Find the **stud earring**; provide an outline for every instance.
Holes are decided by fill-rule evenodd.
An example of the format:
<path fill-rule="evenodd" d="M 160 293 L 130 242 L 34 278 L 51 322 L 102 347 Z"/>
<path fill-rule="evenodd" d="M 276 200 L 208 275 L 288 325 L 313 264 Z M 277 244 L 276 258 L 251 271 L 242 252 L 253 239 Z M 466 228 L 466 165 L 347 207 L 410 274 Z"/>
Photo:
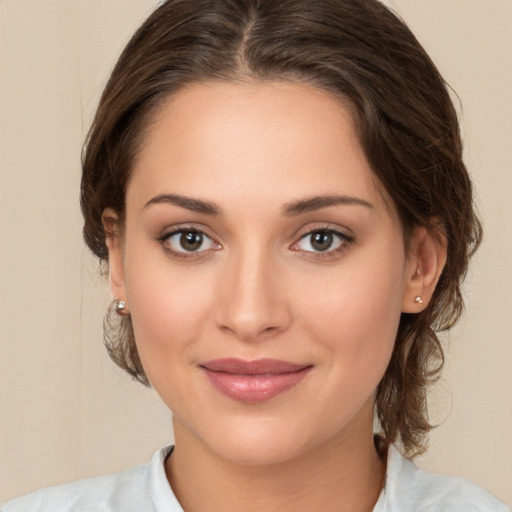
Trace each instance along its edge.
<path fill-rule="evenodd" d="M 115 301 L 115 308 L 117 313 L 123 313 L 126 308 L 126 301 L 116 298 Z"/>
<path fill-rule="evenodd" d="M 414 303 L 415 302 L 420 305 L 423 304 L 423 301 L 421 297 L 419 296 L 418 296 L 414 299 Z"/>

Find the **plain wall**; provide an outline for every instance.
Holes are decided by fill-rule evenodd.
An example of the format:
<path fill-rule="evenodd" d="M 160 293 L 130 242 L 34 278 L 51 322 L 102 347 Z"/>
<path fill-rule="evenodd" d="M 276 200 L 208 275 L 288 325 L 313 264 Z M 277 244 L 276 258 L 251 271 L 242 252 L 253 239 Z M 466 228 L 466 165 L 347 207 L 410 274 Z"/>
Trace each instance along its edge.
<path fill-rule="evenodd" d="M 119 470 L 146 461 L 157 448 L 172 442 L 170 414 L 152 391 L 130 381 L 110 362 L 102 345 L 102 315 L 111 298 L 97 263 L 83 246 L 78 198 L 81 147 L 101 90 L 120 50 L 136 27 L 157 3 L 151 0 L 0 0 L 0 502 L 39 487 Z M 417 462 L 427 469 L 467 477 L 512 504 L 512 338 L 509 328 L 512 249 L 511 154 L 512 126 L 512 2 L 508 0 L 396 0 L 390 3 L 402 14 L 460 98 L 467 161 L 477 189 L 486 235 L 466 284 L 467 316 L 447 338 L 447 364 L 443 379 L 432 395 L 432 419 L 443 424 L 431 434 L 431 450 Z"/>

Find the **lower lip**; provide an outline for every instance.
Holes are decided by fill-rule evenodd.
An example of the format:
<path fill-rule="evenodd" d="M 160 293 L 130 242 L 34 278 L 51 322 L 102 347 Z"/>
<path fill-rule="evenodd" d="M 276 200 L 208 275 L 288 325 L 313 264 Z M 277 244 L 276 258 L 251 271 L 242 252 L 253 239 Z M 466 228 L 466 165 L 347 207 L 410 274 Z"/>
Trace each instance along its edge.
<path fill-rule="evenodd" d="M 201 368 L 216 389 L 225 395 L 236 400 L 249 403 L 256 403 L 268 400 L 280 394 L 285 392 L 299 384 L 307 375 L 312 368 L 310 366 L 297 371 L 282 373 L 255 375 L 245 375 L 213 371 L 201 366 Z"/>

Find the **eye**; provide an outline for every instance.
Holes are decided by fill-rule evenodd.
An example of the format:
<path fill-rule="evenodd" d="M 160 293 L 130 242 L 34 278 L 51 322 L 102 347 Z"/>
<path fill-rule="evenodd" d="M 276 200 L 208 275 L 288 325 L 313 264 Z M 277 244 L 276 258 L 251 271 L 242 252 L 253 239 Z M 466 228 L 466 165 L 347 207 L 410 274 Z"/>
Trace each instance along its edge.
<path fill-rule="evenodd" d="M 297 243 L 292 246 L 292 250 L 298 250 L 307 252 L 322 253 L 327 253 L 338 252 L 344 249 L 345 245 L 353 241 L 352 237 L 331 229 L 316 229 L 304 235 Z"/>
<path fill-rule="evenodd" d="M 162 244 L 172 253 L 184 255 L 187 253 L 197 253 L 220 248 L 220 246 L 204 233 L 195 229 L 187 228 L 189 229 L 181 229 L 165 235 L 161 239 Z"/>

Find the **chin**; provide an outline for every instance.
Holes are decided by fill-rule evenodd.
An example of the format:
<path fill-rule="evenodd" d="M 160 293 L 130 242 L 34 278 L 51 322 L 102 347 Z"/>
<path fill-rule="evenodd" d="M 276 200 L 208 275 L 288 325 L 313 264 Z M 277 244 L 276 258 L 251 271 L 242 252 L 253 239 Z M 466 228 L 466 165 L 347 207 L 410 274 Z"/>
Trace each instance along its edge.
<path fill-rule="evenodd" d="M 313 425 L 309 426 L 303 421 L 297 421 L 297 418 L 278 418 L 269 416 L 267 417 L 250 419 L 241 417 L 215 425 L 210 424 L 208 429 L 201 432 L 196 432 L 196 437 L 200 438 L 206 449 L 222 459 L 234 464 L 245 465 L 274 465 L 288 462 L 302 456 L 336 436 L 334 432 L 324 431 Z"/>
<path fill-rule="evenodd" d="M 256 439 L 249 440 L 244 436 L 233 435 L 233 437 L 217 444 L 211 447 L 217 454 L 221 458 L 234 464 L 252 466 L 264 466 L 282 464 L 297 458 L 307 449 L 303 444 L 299 444 L 290 438 L 289 440 L 284 442 L 280 435 L 273 439 L 266 436 Z"/>

